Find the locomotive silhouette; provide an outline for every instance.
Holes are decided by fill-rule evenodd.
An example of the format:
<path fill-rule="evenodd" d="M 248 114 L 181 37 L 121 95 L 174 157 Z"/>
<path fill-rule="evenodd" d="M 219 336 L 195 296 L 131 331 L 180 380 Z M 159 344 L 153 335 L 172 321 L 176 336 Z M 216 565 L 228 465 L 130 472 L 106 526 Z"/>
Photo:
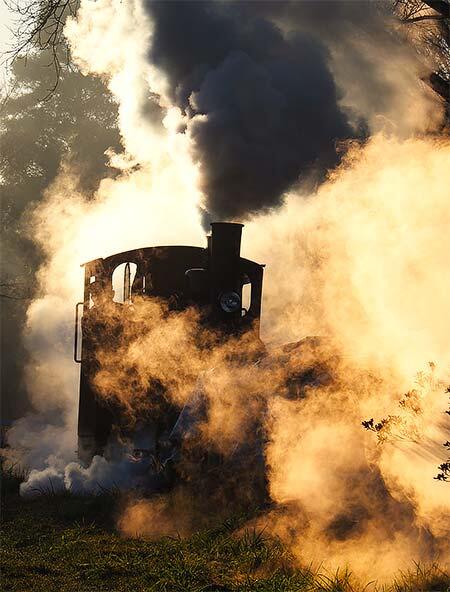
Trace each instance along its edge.
<path fill-rule="evenodd" d="M 83 463 L 89 464 L 95 455 L 104 455 L 114 434 L 121 431 L 120 409 L 97 394 L 94 378 L 99 369 L 97 352 L 105 346 L 106 332 L 101 320 L 102 309 L 107 309 L 114 300 L 115 315 L 126 315 L 127 305 L 134 301 L 143 302 L 154 297 L 166 302 L 168 306 L 178 311 L 194 306 L 201 311 L 203 322 L 225 336 L 251 331 L 254 339 L 259 340 L 259 324 L 261 312 L 262 288 L 264 266 L 239 256 L 243 224 L 219 222 L 211 224 L 211 232 L 205 248 L 189 246 L 159 246 L 133 250 L 94 260 L 84 264 L 84 300 L 76 305 L 75 349 L 74 360 L 81 364 L 79 398 L 78 441 L 78 456 Z M 155 430 L 149 435 L 149 430 L 135 428 L 131 438 L 135 456 L 145 455 L 155 448 Z M 169 433 L 172 426 L 179 430 L 181 409 L 167 408 L 165 417 L 157 419 Z M 121 294 L 115 295 L 112 283 L 121 275 Z M 244 290 L 246 302 L 242 303 Z"/>
<path fill-rule="evenodd" d="M 74 359 L 81 364 L 79 398 L 78 441 L 78 456 L 81 463 L 88 466 L 97 455 L 120 461 L 119 472 L 126 475 L 126 488 L 137 488 L 145 495 L 170 491 L 180 486 L 192 494 L 187 499 L 197 500 L 204 514 L 208 508 L 215 512 L 219 509 L 251 508 L 271 501 L 267 480 L 265 418 L 266 408 L 264 395 L 260 406 L 249 405 L 245 437 L 240 436 L 230 453 L 223 454 L 202 437 L 197 440 L 191 434 L 200 433 L 198 427 L 207 416 L 207 400 L 202 395 L 201 376 L 189 399 L 180 409 L 173 404 L 159 406 L 156 413 L 152 404 L 131 427 L 113 396 L 101 396 L 97 390 L 96 375 L 102 370 L 101 353 L 114 346 L 114 341 L 133 319 L 129 312 L 154 299 L 164 303 L 168 315 L 194 307 L 199 311 L 198 320 L 226 342 L 228 338 L 238 350 L 233 357 L 235 365 L 225 369 L 231 372 L 240 365 L 247 370 L 251 364 L 256 373 L 269 371 L 265 394 L 290 399 L 299 399 L 314 396 L 315 389 L 333 387 L 339 361 L 332 343 L 325 338 L 309 337 L 273 348 L 266 347 L 259 337 L 264 266 L 239 256 L 243 224 L 214 222 L 205 248 L 186 246 L 161 246 L 132 250 L 85 263 L 84 300 L 76 305 L 76 319 Z M 377 491 L 377 503 L 385 503 L 387 516 L 396 515 L 398 502 L 390 496 L 380 473 L 369 465 L 364 469 L 358 468 L 358 486 L 347 510 L 331 512 L 327 533 L 341 540 L 353 535 L 370 515 L 371 493 Z M 283 378 L 274 392 L 270 371 Z M 152 399 L 159 397 L 157 385 L 144 394 Z M 249 383 L 249 399 L 254 394 Z"/>

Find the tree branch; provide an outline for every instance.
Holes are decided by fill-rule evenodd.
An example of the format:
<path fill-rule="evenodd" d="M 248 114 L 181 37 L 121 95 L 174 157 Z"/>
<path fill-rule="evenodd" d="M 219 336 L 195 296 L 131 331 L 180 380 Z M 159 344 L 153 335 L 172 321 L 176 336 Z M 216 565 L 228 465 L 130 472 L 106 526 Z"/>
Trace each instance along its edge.
<path fill-rule="evenodd" d="M 443 0 L 423 0 L 424 5 L 425 4 L 437 12 L 445 19 L 450 18 L 450 3 Z"/>
<path fill-rule="evenodd" d="M 436 72 L 434 72 L 430 75 L 429 80 L 430 84 L 434 91 L 440 95 L 445 101 L 450 102 L 450 82 L 446 80 Z"/>
<path fill-rule="evenodd" d="M 437 14 L 435 15 L 423 15 L 415 17 L 408 17 L 404 19 L 401 19 L 401 22 L 406 24 L 410 24 L 428 20 L 435 21 L 442 21 L 449 17 L 444 17 L 443 15 Z"/>

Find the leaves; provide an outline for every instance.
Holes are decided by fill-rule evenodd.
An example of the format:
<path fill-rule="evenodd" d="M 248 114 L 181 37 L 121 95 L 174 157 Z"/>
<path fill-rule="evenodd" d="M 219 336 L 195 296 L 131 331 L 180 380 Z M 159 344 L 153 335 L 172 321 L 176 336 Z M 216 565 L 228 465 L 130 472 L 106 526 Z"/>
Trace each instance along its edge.
<path fill-rule="evenodd" d="M 390 415 L 376 423 L 373 418 L 362 421 L 362 425 L 365 429 L 376 433 L 380 444 L 390 441 L 404 440 L 407 439 L 415 441 L 420 440 L 420 433 L 413 422 L 408 421 L 408 417 L 418 417 L 422 414 L 421 397 L 421 390 L 426 389 L 436 390 L 440 387 L 440 383 L 434 377 L 435 363 L 429 362 L 430 370 L 429 374 L 422 372 L 417 374 L 416 380 L 419 390 L 415 389 L 407 392 L 397 404 L 407 416 L 394 415 Z M 439 473 L 433 478 L 440 481 L 450 481 L 450 458 L 438 467 Z M 450 450 L 450 441 L 446 441 L 443 445 L 446 449 Z M 445 393 L 450 393 L 450 386 L 445 389 Z M 450 408 L 443 413 L 450 414 Z"/>
<path fill-rule="evenodd" d="M 33 241 L 33 232 L 28 219 L 28 214 L 38 202 L 45 198 L 45 190 L 56 178 L 63 165 L 77 173 L 78 190 L 91 200 L 101 179 L 113 176 L 116 172 L 108 166 L 108 156 L 104 153 L 111 147 L 116 151 L 120 151 L 120 137 L 117 125 L 117 107 L 105 85 L 97 78 L 85 76 L 70 66 L 62 66 L 60 83 L 48 101 L 44 99 L 53 76 L 47 66 L 51 57 L 47 51 L 29 56 L 27 60 L 18 60 L 12 65 L 11 74 L 14 91 L 3 105 L 0 114 L 0 190 L 1 212 L 0 223 L 1 245 L 1 302 L 5 309 L 2 331 L 2 390 L 5 394 L 5 417 L 18 416 L 26 410 L 26 397 L 21 377 L 27 356 L 20 338 L 26 315 L 26 308 L 36 292 L 35 274 L 44 257 Z"/>

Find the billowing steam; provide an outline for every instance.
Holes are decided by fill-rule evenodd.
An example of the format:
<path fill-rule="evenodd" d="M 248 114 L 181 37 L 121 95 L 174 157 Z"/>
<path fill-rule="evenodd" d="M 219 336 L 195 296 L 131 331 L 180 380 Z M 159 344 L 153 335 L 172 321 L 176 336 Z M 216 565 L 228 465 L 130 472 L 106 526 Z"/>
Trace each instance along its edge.
<path fill-rule="evenodd" d="M 401 135 L 432 129 L 440 122 L 440 110 L 420 79 L 426 68 L 403 43 L 389 24 L 386 6 L 371 2 L 260 2 L 156 1 L 134 2 L 129 10 L 119 9 L 125 22 L 117 25 L 118 31 L 107 26 L 104 15 L 113 12 L 114 3 L 102 3 L 96 8 L 81 8 L 77 30 L 83 34 L 73 48 L 75 55 L 91 72 L 112 75 L 111 87 L 122 99 L 128 121 L 121 124 L 135 155 L 139 152 L 141 162 L 156 159 L 147 139 L 161 132 L 161 119 L 188 142 L 190 157 L 197 167 L 202 198 L 203 223 L 218 219 L 243 219 L 281 205 L 286 191 L 294 185 L 314 187 L 340 159 L 342 141 L 357 137 L 366 137 L 368 132 L 388 128 Z M 123 100 L 124 89 L 118 87 L 132 83 L 135 90 L 134 97 Z M 119 55 L 110 49 L 116 42 L 114 36 L 128 48 Z M 137 30 L 132 40 L 126 36 L 132 21 Z M 135 71 L 139 62 L 151 87 L 146 86 L 142 71 Z M 132 117 L 134 134 L 126 133 Z M 129 66 L 122 70 L 124 59 Z M 133 102 L 135 113 L 129 111 Z"/>
<path fill-rule="evenodd" d="M 73 308 L 83 286 L 79 263 L 112 253 L 154 244 L 203 244 L 202 217 L 250 217 L 244 233 L 244 255 L 267 264 L 262 337 L 273 348 L 271 362 L 236 370 L 229 361 L 228 343 L 209 357 L 204 345 L 212 336 L 202 333 L 192 313 L 170 318 L 156 302 L 135 327 L 138 331 L 106 355 L 97 385 L 121 384 L 122 403 L 132 412 L 149 380 L 158 379 L 177 403 L 186 401 L 200 373 L 211 408 L 210 421 L 202 426 L 202 437 L 226 453 L 230 443 L 248 436 L 252 415 L 264 406 L 270 493 L 278 508 L 260 520 L 286 540 L 302 562 L 329 560 L 330 568 L 348 563 L 365 575 L 385 576 L 412 560 L 449 559 L 450 505 L 446 485 L 433 480 L 447 429 L 445 386 L 450 380 L 448 322 L 450 208 L 445 172 L 450 166 L 450 140 L 430 133 L 440 125 L 441 107 L 421 83 L 418 59 L 387 26 L 387 16 L 374 3 L 232 2 L 128 2 L 101 0 L 81 3 L 78 19 L 65 28 L 76 60 L 85 71 L 103 76 L 117 100 L 125 154 L 111 154 L 111 163 L 121 174 L 101 183 L 95 199 L 87 203 L 66 166 L 32 216 L 34 235 L 48 258 L 40 273 L 41 295 L 29 308 L 26 337 L 33 359 L 27 370 L 30 395 L 39 414 L 23 419 L 12 428 L 10 442 L 33 471 L 22 488 L 25 495 L 48 488 L 48 483 L 86 493 L 100 483 L 119 484 L 129 476 L 121 466 L 97 458 L 88 470 L 75 463 L 76 370 L 71 365 Z M 126 508 L 118 526 L 127 534 L 171 531 L 167 501 L 139 501 Z M 316 383 L 301 401 L 283 397 L 288 373 L 305 371 L 324 355 L 332 380 Z M 381 448 L 359 425 L 362 419 L 399 413 L 405 431 Z M 276 349 L 280 345 L 310 335 L 329 336 L 332 345 L 309 348 Z M 122 383 L 121 363 L 134 369 L 136 390 Z M 414 410 L 398 407 L 402 394 L 416 388 Z M 346 143 L 337 157 L 336 142 L 357 135 L 367 136 L 363 142 Z M 433 372 L 415 380 L 434 361 Z"/>

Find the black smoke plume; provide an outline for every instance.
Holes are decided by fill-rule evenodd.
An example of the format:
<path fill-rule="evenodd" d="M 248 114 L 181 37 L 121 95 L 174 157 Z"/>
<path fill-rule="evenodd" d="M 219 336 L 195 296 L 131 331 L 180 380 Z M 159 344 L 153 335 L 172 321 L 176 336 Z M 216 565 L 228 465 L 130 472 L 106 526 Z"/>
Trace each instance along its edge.
<path fill-rule="evenodd" d="M 338 104 L 339 96 L 329 66 L 329 52 L 321 41 L 306 31 L 289 33 L 280 29 L 273 20 L 274 14 L 286 9 L 287 3 L 216 1 L 148 1 L 146 6 L 154 25 L 149 60 L 166 74 L 169 85 L 170 100 L 188 117 L 187 130 L 192 140 L 194 159 L 199 163 L 206 210 L 205 219 L 243 219 L 251 215 L 280 205 L 285 191 L 298 181 L 313 173 L 318 180 L 338 161 L 336 142 L 356 135 Z"/>

